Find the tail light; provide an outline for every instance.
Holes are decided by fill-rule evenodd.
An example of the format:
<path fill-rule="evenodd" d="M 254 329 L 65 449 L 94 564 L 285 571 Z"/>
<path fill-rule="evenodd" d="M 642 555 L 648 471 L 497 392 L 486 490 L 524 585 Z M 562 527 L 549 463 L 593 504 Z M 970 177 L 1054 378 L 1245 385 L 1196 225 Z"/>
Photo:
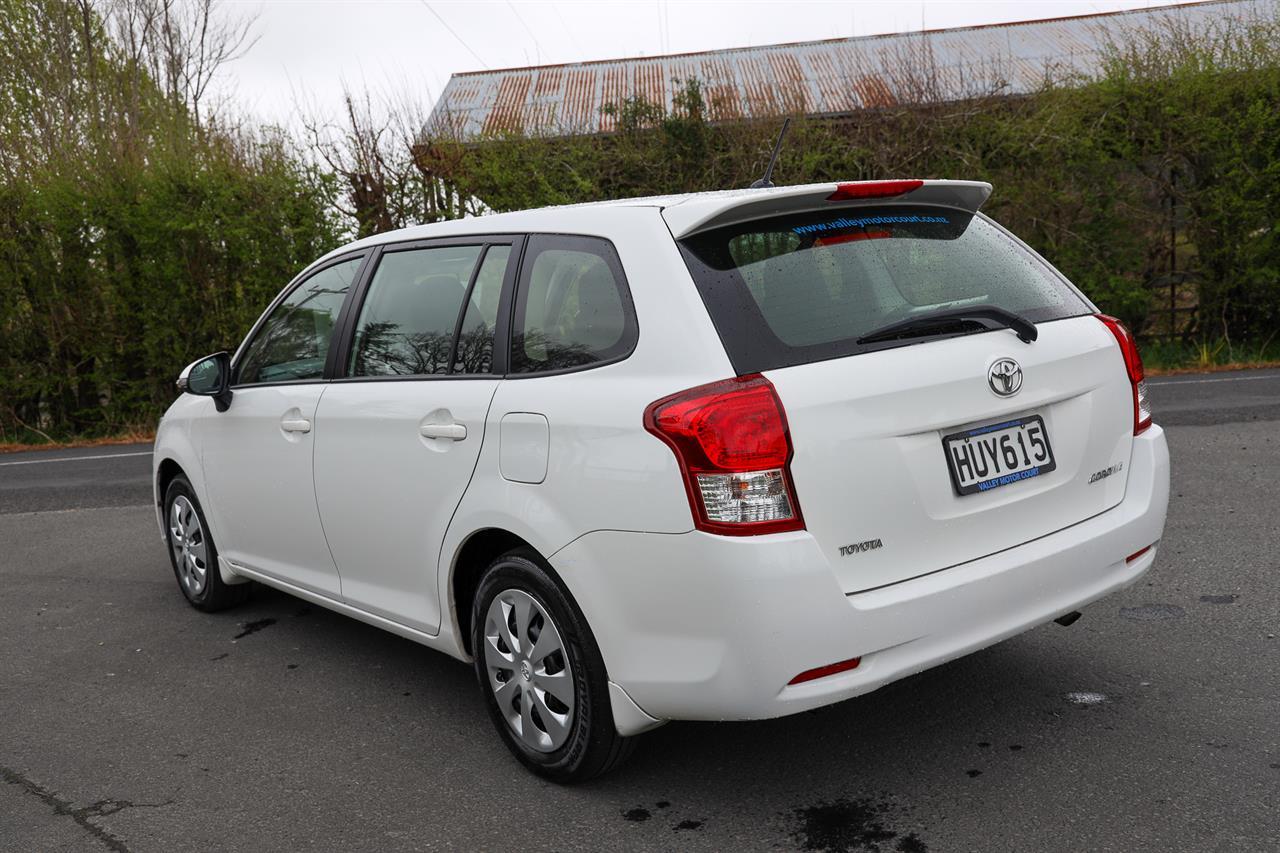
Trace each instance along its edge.
<path fill-rule="evenodd" d="M 729 535 L 752 535 L 805 529 L 788 467 L 793 452 L 784 410 L 771 383 L 758 373 L 692 388 L 654 402 L 645 410 L 644 427 L 671 447 L 681 468 L 697 529 Z"/>
<path fill-rule="evenodd" d="M 1121 321 L 1108 315 L 1099 314 L 1095 315 L 1112 333 L 1119 343 L 1132 389 L 1134 408 L 1134 436 L 1139 435 L 1152 425 L 1152 416 L 1147 397 L 1143 364 L 1134 337 Z"/>

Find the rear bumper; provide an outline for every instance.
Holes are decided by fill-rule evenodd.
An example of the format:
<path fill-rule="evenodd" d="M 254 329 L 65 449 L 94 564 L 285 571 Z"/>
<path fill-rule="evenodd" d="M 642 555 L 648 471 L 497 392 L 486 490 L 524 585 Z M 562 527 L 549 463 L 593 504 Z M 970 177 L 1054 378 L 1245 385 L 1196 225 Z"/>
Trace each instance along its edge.
<path fill-rule="evenodd" d="M 1164 433 L 1157 425 L 1134 440 L 1125 499 L 1109 511 L 1024 545 L 926 576 L 854 595 L 844 595 L 823 551 L 806 531 L 751 538 L 720 537 L 696 532 L 677 535 L 599 531 L 585 535 L 552 556 L 552 564 L 575 596 L 596 636 L 612 681 L 653 719 L 760 719 L 786 715 L 841 701 L 1011 637 L 1134 583 L 1154 562 L 1156 547 L 1129 563 L 1126 557 L 1157 542 L 1162 535 L 1169 492 L 1169 459 Z M 793 686 L 786 686 L 800 672 L 857 656 L 863 660 L 855 670 Z"/>

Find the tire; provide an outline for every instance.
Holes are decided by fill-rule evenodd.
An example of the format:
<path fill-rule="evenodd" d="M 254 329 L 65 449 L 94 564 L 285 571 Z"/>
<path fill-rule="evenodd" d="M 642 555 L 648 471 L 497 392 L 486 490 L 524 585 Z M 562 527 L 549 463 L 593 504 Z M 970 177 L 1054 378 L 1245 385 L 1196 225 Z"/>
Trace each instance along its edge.
<path fill-rule="evenodd" d="M 217 550 L 200 504 L 191 485 L 184 475 L 178 475 L 172 481 L 165 492 L 164 503 L 165 534 L 170 559 L 179 587 L 187 601 L 195 608 L 205 612 L 215 612 L 242 603 L 249 597 L 251 583 L 229 585 L 222 580 L 218 565 Z"/>
<path fill-rule="evenodd" d="M 632 752 L 636 738 L 620 736 L 615 728 L 608 692 L 608 678 L 599 649 L 586 621 L 537 555 L 521 549 L 501 556 L 488 567 L 477 589 L 472 616 L 472 642 L 476 673 L 487 709 L 500 737 L 518 760 L 533 773 L 563 785 L 583 782 L 612 770 Z M 572 705 L 556 697 L 572 698 Z"/>

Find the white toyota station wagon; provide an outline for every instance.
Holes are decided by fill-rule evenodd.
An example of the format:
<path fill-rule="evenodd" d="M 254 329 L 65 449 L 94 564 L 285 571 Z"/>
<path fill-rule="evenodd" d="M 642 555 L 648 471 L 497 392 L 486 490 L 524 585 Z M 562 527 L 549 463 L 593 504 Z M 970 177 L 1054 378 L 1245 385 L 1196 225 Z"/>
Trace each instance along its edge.
<path fill-rule="evenodd" d="M 1051 621 L 1070 623 L 1084 605 L 1134 583 L 1152 565 L 1164 524 L 1170 479 L 1166 439 L 1147 408 L 1143 368 L 1133 337 L 1020 240 L 978 211 L 992 189 L 987 183 L 913 180 L 822 184 L 649 198 L 502 214 L 406 229 L 355 242 L 318 260 L 281 291 L 234 354 L 218 353 L 188 366 L 157 434 L 154 461 L 157 514 L 182 594 L 200 611 L 241 603 L 255 580 L 473 663 L 493 724 L 514 755 L 531 770 L 562 783 L 587 779 L 616 765 L 641 733 L 668 721 L 774 718 L 845 700 Z"/>

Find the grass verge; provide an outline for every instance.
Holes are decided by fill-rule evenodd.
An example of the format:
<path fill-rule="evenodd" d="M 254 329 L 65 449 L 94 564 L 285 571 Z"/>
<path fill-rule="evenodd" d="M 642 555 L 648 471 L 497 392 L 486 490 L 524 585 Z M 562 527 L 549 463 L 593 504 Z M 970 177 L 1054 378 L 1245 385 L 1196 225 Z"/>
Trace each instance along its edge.
<path fill-rule="evenodd" d="M 155 431 L 131 430 L 114 436 L 69 439 L 64 441 L 37 441 L 33 442 L 15 441 L 0 442 L 0 454 L 24 451 L 65 449 L 91 447 L 125 445 L 152 442 L 155 436 Z"/>
<path fill-rule="evenodd" d="M 1151 375 L 1165 375 L 1274 367 L 1280 367 L 1280 343 L 1272 339 L 1259 344 L 1234 345 L 1225 339 L 1207 342 L 1197 342 L 1158 340 L 1146 340 L 1139 343 L 1146 372 Z"/>

